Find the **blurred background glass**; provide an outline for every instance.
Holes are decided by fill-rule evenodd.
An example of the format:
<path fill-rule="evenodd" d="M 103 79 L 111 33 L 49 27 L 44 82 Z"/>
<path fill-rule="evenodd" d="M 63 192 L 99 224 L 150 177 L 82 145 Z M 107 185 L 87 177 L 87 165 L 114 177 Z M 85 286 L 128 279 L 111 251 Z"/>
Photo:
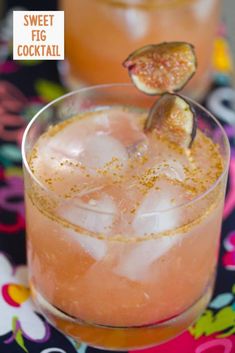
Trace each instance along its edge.
<path fill-rule="evenodd" d="M 212 58 L 213 41 L 219 21 L 220 7 L 221 0 L 85 0 L 60 0 L 60 6 L 65 12 L 65 34 L 66 54 L 68 61 L 68 72 L 66 72 L 65 79 L 70 87 L 75 87 L 78 83 L 91 84 L 96 84 L 118 82 L 129 82 L 128 76 L 121 64 L 130 52 L 144 45 L 166 41 L 188 41 L 195 45 L 198 61 L 198 69 L 196 75 L 187 87 L 187 94 L 199 99 L 205 92 L 210 82 L 210 74 Z"/>

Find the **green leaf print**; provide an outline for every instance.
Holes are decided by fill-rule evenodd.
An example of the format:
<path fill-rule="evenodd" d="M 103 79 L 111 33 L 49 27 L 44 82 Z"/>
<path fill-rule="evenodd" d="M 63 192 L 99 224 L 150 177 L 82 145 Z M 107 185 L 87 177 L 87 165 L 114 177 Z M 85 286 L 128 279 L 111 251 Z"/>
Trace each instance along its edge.
<path fill-rule="evenodd" d="M 13 317 L 12 320 L 12 332 L 15 333 L 16 329 L 16 325 L 18 318 L 17 317 Z"/>
<path fill-rule="evenodd" d="M 37 93 L 44 101 L 49 102 L 53 100 L 66 93 L 66 91 L 62 86 L 57 83 L 43 79 L 38 79 L 35 84 L 35 88 Z"/>
<path fill-rule="evenodd" d="M 189 328 L 190 333 L 197 339 L 204 335 L 205 336 L 215 335 L 215 337 L 219 338 L 223 338 L 228 337 L 235 333 L 235 302 L 234 298 L 232 303 L 223 307 L 219 310 L 215 311 L 207 309 L 201 316 L 193 326 Z M 232 288 L 232 293 L 234 293 L 235 287 L 234 284 Z"/>
<path fill-rule="evenodd" d="M 12 320 L 12 330 L 16 343 L 27 353 L 29 353 L 26 347 L 25 346 L 24 340 L 21 329 L 17 329 L 17 323 L 18 319 L 17 317 L 13 317 Z"/>
<path fill-rule="evenodd" d="M 26 347 L 25 346 L 24 340 L 22 335 L 22 331 L 20 330 L 18 330 L 16 334 L 16 335 L 15 339 L 18 345 L 27 353 L 28 353 L 28 351 Z"/>

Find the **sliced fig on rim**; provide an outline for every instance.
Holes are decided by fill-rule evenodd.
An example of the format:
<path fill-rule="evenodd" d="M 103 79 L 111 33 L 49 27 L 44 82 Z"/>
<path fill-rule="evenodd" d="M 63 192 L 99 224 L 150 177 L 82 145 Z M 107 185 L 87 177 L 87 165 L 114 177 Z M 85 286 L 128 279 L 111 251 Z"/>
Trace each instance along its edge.
<path fill-rule="evenodd" d="M 154 129 L 161 135 L 167 138 L 171 142 L 175 143 L 183 148 L 190 148 L 196 135 L 197 125 L 196 113 L 187 101 L 182 97 L 178 95 L 174 94 L 166 93 L 160 97 L 158 101 L 154 104 L 149 114 L 145 124 L 145 131 L 150 131 Z"/>
<path fill-rule="evenodd" d="M 196 63 L 196 58 L 194 48 L 191 44 L 184 42 L 166 42 L 155 45 L 147 45 L 135 51 L 123 62 L 123 66 L 128 69 L 129 74 L 136 87 L 143 92 L 150 95 L 155 95 L 162 94 L 166 92 L 170 92 L 172 93 L 181 90 L 195 73 L 197 64 Z"/>

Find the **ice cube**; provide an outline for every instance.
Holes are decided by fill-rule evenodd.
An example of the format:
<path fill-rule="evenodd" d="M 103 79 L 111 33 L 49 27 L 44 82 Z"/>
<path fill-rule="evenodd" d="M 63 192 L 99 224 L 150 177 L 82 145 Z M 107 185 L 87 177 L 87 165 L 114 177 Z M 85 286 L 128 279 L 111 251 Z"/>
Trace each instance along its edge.
<path fill-rule="evenodd" d="M 46 148 L 52 155 L 55 154 L 58 159 L 57 160 L 64 158 L 73 159 L 78 159 L 80 155 L 84 148 L 83 145 L 84 141 L 87 137 L 90 131 L 89 127 L 87 122 L 78 120 L 69 125 L 64 127 L 61 131 L 59 131 L 55 134 L 54 134 L 48 139 Z"/>
<path fill-rule="evenodd" d="M 76 126 L 74 126 L 75 133 L 71 131 L 71 127 L 70 127 L 49 138 L 41 139 L 38 146 L 38 158 L 34 160 L 33 167 L 36 172 L 42 179 L 53 178 L 53 186 L 55 186 L 55 177 L 64 179 L 67 178 L 70 184 L 76 184 L 76 177 L 80 177 L 82 178 L 87 175 L 95 176 L 99 175 L 102 176 L 102 169 L 105 168 L 109 171 L 111 175 L 121 173 L 124 171 L 127 165 L 128 155 L 127 151 L 123 144 L 113 137 L 105 135 L 95 135 L 87 136 L 85 131 L 76 132 Z M 99 169 L 100 174 L 97 173 Z"/>
<path fill-rule="evenodd" d="M 121 169 L 125 168 L 127 164 L 128 156 L 126 148 L 116 139 L 110 136 L 106 135 L 96 135 L 88 138 L 85 142 L 83 146 L 83 151 L 79 157 L 79 161 L 81 161 L 83 165 L 94 171 L 98 169 L 102 168 L 110 162 L 115 159 L 118 164 L 121 168 Z"/>
<path fill-rule="evenodd" d="M 170 236 L 164 236 L 154 239 L 146 240 L 141 242 L 134 245 L 132 250 L 124 252 L 123 253 L 117 266 L 114 271 L 119 275 L 127 278 L 133 281 L 143 281 L 148 278 L 149 268 L 153 262 L 157 260 L 167 253 L 174 246 L 180 242 L 181 236 L 179 235 L 174 235 Z"/>
<path fill-rule="evenodd" d="M 144 140 L 140 140 L 131 145 L 127 147 L 127 150 L 129 158 L 140 158 L 146 154 L 148 150 L 148 144 L 146 140 L 147 139 L 142 139 Z"/>
<path fill-rule="evenodd" d="M 70 124 L 61 131 L 59 131 L 55 134 L 47 136 L 43 136 L 39 139 L 37 147 L 37 158 L 33 160 L 33 165 L 36 173 L 42 177 L 47 177 L 54 178 L 57 172 L 59 176 L 63 177 L 71 173 L 71 165 L 77 163 L 77 159 L 83 150 L 83 142 L 86 136 L 85 128 L 84 130 L 78 128 L 78 121 L 73 124 Z M 73 125 L 73 129 L 70 127 Z"/>
<path fill-rule="evenodd" d="M 158 174 L 163 174 L 167 176 L 168 178 L 177 180 L 182 181 L 183 181 L 185 177 L 184 166 L 183 167 L 182 163 L 178 162 L 175 160 L 170 159 L 165 161 L 164 162 L 159 164 L 158 169 Z"/>
<path fill-rule="evenodd" d="M 112 26 L 116 27 L 115 31 L 124 31 L 125 36 L 129 36 L 135 40 L 142 39 L 146 36 L 149 29 L 149 17 L 147 13 L 138 8 L 139 0 L 128 0 L 128 7 L 124 8 L 120 7 L 116 7 L 112 10 L 114 10 L 113 16 L 110 17 L 110 11 L 105 7 L 102 8 L 104 14 L 110 21 L 112 18 Z"/>
<path fill-rule="evenodd" d="M 125 148 L 121 142 L 107 134 L 109 130 L 109 120 L 108 113 L 104 112 L 97 112 L 97 115 L 92 120 L 93 124 L 89 119 L 80 120 L 76 120 L 55 133 L 55 132 L 48 138 L 45 145 L 45 141 L 42 140 L 41 147 L 47 154 L 56 158 L 56 160 L 60 160 L 64 158 L 75 160 L 79 162 L 80 160 L 92 168 L 100 168 L 106 163 L 112 160 L 113 157 L 120 158 L 121 162 L 125 163 L 125 159 L 127 158 L 127 153 Z"/>
<path fill-rule="evenodd" d="M 133 9 L 129 8 L 122 12 L 122 17 L 124 14 L 125 20 L 125 25 L 127 28 L 127 32 L 132 38 L 136 40 L 145 37 L 149 27 L 149 20 L 147 14 L 145 12 L 138 9 Z"/>
<path fill-rule="evenodd" d="M 144 143 L 148 146 L 148 139 L 143 130 L 142 126 L 140 126 L 140 122 L 136 118 L 136 113 L 130 113 L 130 112 L 115 110 L 117 111 L 112 112 L 112 117 L 110 120 L 110 133 L 113 137 L 117 139 L 127 148 L 129 148 L 129 146 L 133 146 L 140 143 Z"/>
<path fill-rule="evenodd" d="M 60 217 L 74 225 L 81 227 L 89 231 L 106 234 L 108 234 L 115 218 L 116 206 L 111 197 L 102 193 L 99 199 L 90 198 L 87 203 L 83 202 L 78 198 L 75 198 L 60 206 L 57 211 Z M 66 237 L 69 236 L 73 241 L 77 241 L 87 253 L 89 253 L 95 260 L 99 261 L 105 257 L 107 250 L 107 244 L 105 240 L 96 238 L 95 236 L 84 235 L 69 228 L 66 232 Z"/>
<path fill-rule="evenodd" d="M 84 235 L 77 232 L 69 228 L 66 232 L 66 236 L 70 237 L 73 241 L 75 241 L 79 242 L 80 246 L 92 257 L 97 261 L 98 261 L 102 260 L 105 256 L 107 251 L 107 244 L 105 240 L 95 238 L 94 236 Z"/>
<path fill-rule="evenodd" d="M 103 111 L 105 112 L 100 112 L 99 115 L 97 111 L 97 115 L 94 119 L 95 124 L 99 131 L 102 129 L 104 131 L 109 131 L 110 127 L 110 121 L 108 111 L 107 112 Z"/>
<path fill-rule="evenodd" d="M 58 210 L 59 215 L 67 221 L 75 225 L 96 233 L 108 234 L 112 227 L 115 217 L 117 210 L 116 204 L 110 196 L 106 194 L 101 194 L 98 199 L 90 199 L 87 203 L 83 202 L 79 197 L 73 199 L 59 207 Z"/>
<path fill-rule="evenodd" d="M 192 4 L 192 10 L 199 20 L 204 21 L 204 20 L 208 20 L 208 17 L 211 13 L 213 9 L 214 4 L 214 0 L 200 0 L 193 3 Z"/>
<path fill-rule="evenodd" d="M 180 212 L 175 206 L 183 203 L 186 199 L 186 195 L 182 186 L 174 184 L 166 180 L 160 180 L 153 189 L 151 189 L 143 199 L 139 207 L 138 208 L 132 224 L 132 227 L 136 236 L 142 236 L 148 234 L 152 234 L 165 231 L 176 228 L 180 225 L 181 220 L 181 216 Z"/>

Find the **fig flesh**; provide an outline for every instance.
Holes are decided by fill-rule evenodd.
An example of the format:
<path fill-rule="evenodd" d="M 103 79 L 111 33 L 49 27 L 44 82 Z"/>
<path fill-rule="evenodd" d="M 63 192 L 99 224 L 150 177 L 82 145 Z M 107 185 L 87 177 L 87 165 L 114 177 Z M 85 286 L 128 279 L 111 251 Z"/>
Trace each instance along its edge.
<path fill-rule="evenodd" d="M 171 142 L 175 143 L 183 148 L 190 148 L 195 137 L 196 136 L 197 124 L 196 114 L 190 104 L 186 99 L 181 96 L 174 94 L 166 93 L 159 98 L 159 99 L 153 106 L 151 109 L 145 124 L 145 131 L 150 131 L 154 129 L 161 135 L 167 138 Z"/>
<path fill-rule="evenodd" d="M 123 66 L 128 69 L 129 74 L 135 86 L 141 91 L 149 95 L 160 95 L 167 92 L 176 92 L 182 89 L 194 74 L 197 66 L 194 48 L 191 44 L 184 42 L 164 42 L 164 43 L 153 45 L 148 45 L 141 48 L 129 55 L 127 59 L 123 62 Z"/>

